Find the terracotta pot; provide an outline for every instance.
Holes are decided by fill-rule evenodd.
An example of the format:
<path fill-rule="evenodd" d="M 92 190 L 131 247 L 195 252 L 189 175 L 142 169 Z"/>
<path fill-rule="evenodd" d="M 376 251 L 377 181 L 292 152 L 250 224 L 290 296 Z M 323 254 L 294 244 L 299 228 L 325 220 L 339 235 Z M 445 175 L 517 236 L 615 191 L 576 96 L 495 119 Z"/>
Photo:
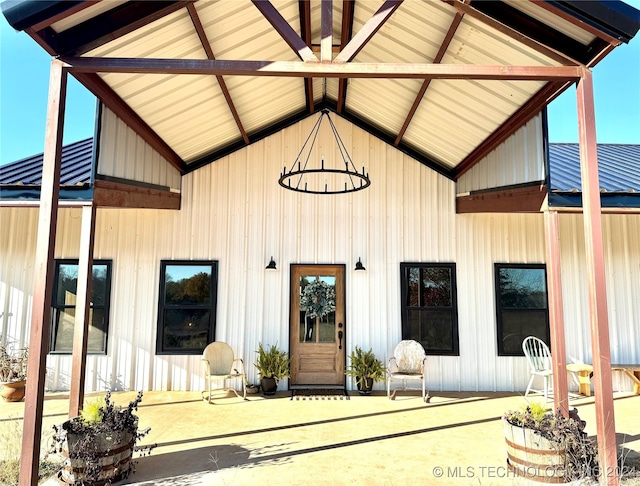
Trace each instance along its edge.
<path fill-rule="evenodd" d="M 8 382 L 1 383 L 2 387 L 0 394 L 5 401 L 12 402 L 17 402 L 23 400 L 25 394 L 25 390 L 26 380 L 20 380 L 22 381 Z"/>

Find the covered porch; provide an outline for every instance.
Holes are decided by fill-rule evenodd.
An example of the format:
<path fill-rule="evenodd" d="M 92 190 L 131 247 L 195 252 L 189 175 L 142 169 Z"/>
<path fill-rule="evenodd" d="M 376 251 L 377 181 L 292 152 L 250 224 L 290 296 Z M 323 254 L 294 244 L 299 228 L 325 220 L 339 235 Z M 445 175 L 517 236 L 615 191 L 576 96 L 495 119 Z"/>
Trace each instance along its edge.
<path fill-rule="evenodd" d="M 250 396 L 248 400 L 217 395 L 213 405 L 203 402 L 199 392 L 153 392 L 146 392 L 138 413 L 141 427 L 152 427 L 144 443 L 158 443 L 151 456 L 138 459 L 137 471 L 124 483 L 145 485 L 244 484 L 324 484 L 341 485 L 366 483 L 373 485 L 430 484 L 444 485 L 475 484 L 509 485 L 530 484 L 507 469 L 504 437 L 500 417 L 506 411 L 520 408 L 527 401 L 518 393 L 465 393 L 443 392 L 434 393 L 430 404 L 424 404 L 416 393 L 401 394 L 393 402 L 381 393 L 365 397 L 352 393 L 348 400 L 331 398 L 291 400 L 288 392 L 280 392 L 274 397 Z M 640 397 L 628 392 L 615 392 L 613 399 L 615 409 L 617 439 L 628 467 L 621 476 L 621 484 L 640 468 L 640 423 L 636 420 Z M 68 414 L 69 400 L 66 393 L 47 393 L 44 401 L 43 432 L 64 420 Z M 587 422 L 586 431 L 592 437 L 596 432 L 594 397 L 571 399 L 571 406 L 577 408 L 581 419 Z M 13 421 L 21 421 L 24 403 L 2 403 L 0 407 L 3 428 Z M 135 392 L 114 392 L 115 403 L 125 404 L 135 396 Z M 542 402 L 540 397 L 528 396 L 528 402 Z"/>

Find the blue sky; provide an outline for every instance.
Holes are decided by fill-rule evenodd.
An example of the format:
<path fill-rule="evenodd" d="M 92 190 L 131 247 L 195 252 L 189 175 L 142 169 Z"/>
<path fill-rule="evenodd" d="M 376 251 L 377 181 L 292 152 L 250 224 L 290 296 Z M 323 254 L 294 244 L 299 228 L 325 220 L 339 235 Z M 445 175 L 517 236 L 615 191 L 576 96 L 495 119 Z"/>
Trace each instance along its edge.
<path fill-rule="evenodd" d="M 51 57 L 24 32 L 17 33 L 8 24 L 4 16 L 0 14 L 0 165 L 43 152 L 50 61 Z M 631 143 L 640 144 L 640 33 L 628 44 L 619 46 L 593 69 L 594 80 L 597 140 L 601 143 Z M 70 143 L 93 135 L 96 106 L 95 98 L 70 75 L 69 80 L 63 144 Z M 551 142 L 578 142 L 575 88 L 570 88 L 549 106 L 549 133 Z M 640 0 L 625 0 L 629 4 L 640 10 Z"/>

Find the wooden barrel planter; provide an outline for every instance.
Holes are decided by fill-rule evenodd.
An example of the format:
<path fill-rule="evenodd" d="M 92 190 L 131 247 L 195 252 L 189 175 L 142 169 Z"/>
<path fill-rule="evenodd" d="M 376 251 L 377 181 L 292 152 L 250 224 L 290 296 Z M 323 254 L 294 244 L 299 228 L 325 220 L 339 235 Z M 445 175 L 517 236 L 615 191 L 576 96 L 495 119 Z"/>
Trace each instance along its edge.
<path fill-rule="evenodd" d="M 67 449 L 64 453 L 67 457 L 64 468 L 59 473 L 59 481 L 65 484 L 87 484 L 98 486 L 121 480 L 127 477 L 131 468 L 132 455 L 135 443 L 136 430 L 127 430 L 104 434 L 95 434 L 89 440 L 82 434 L 67 433 Z"/>
<path fill-rule="evenodd" d="M 567 463 L 566 452 L 559 444 L 552 442 L 536 433 L 531 429 L 515 426 L 503 419 L 504 433 L 507 446 L 507 462 L 509 470 L 516 475 L 534 481 L 544 483 L 565 483 L 569 482 L 566 476 L 566 467 Z"/>

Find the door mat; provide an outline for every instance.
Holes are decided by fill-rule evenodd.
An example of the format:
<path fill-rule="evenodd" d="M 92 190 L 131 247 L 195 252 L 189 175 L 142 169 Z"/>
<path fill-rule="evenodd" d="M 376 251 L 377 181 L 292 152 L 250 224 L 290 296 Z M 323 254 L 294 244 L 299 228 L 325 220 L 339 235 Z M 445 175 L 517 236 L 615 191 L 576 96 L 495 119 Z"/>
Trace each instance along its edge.
<path fill-rule="evenodd" d="M 333 400 L 349 400 L 349 396 L 345 390 L 341 389 L 295 389 L 291 391 L 291 400 L 324 400 L 328 401 Z"/>

